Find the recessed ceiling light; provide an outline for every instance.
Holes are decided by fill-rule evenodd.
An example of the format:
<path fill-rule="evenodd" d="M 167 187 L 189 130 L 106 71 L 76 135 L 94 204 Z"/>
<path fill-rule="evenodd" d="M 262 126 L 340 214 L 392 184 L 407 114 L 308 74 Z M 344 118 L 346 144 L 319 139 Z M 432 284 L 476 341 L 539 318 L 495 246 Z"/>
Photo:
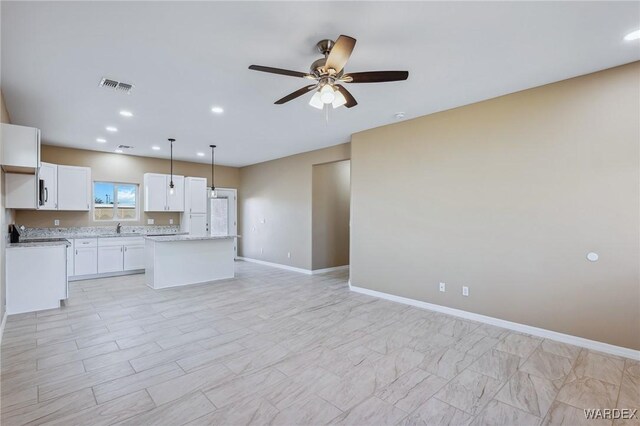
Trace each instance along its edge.
<path fill-rule="evenodd" d="M 202 157 L 205 155 L 203 152 L 199 152 L 198 151 L 197 156 Z"/>
<path fill-rule="evenodd" d="M 218 106 L 215 106 L 211 108 L 211 110 L 213 113 L 220 114 L 224 112 L 224 110 L 223 108 Z"/>
<path fill-rule="evenodd" d="M 116 148 L 115 153 L 123 153 L 123 150 L 121 149 L 117 149 Z"/>
<path fill-rule="evenodd" d="M 624 38 L 624 40 L 629 41 L 637 40 L 640 39 L 640 29 L 627 34 Z"/>
<path fill-rule="evenodd" d="M 105 129 L 110 132 L 116 132 L 119 130 L 115 127 L 111 126 L 107 126 Z"/>
<path fill-rule="evenodd" d="M 101 143 L 106 143 L 107 141 L 106 139 L 102 138 L 98 138 L 97 137 L 96 142 Z"/>
<path fill-rule="evenodd" d="M 132 117 L 133 115 L 133 113 L 129 111 L 125 110 L 121 110 L 119 114 L 125 117 Z"/>
<path fill-rule="evenodd" d="M 152 149 L 155 150 L 159 150 L 162 149 L 158 146 L 152 146 Z"/>

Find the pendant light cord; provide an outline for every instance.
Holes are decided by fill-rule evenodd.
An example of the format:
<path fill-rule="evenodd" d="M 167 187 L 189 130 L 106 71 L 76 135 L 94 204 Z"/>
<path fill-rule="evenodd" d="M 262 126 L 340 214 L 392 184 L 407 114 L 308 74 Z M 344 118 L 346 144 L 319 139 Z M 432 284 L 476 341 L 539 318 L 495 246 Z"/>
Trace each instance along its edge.
<path fill-rule="evenodd" d="M 211 182 L 212 182 L 211 186 L 211 190 L 214 191 L 215 189 L 215 173 L 214 169 L 215 159 L 215 151 L 216 145 L 210 145 L 211 149 L 212 149 L 211 160 L 211 175 L 212 177 Z"/>
<path fill-rule="evenodd" d="M 170 187 L 173 188 L 173 142 L 176 140 L 174 139 L 169 139 L 170 143 Z"/>

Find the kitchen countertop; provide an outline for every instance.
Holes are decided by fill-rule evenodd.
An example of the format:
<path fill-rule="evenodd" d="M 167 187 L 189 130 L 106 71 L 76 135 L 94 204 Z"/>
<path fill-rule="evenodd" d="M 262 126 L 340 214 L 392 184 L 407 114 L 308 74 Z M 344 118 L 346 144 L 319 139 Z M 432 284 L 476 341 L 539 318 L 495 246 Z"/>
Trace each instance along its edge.
<path fill-rule="evenodd" d="M 8 243 L 6 247 L 9 248 L 21 248 L 38 247 L 61 246 L 70 246 L 71 244 L 67 239 L 63 238 L 34 239 L 32 241 L 26 240 L 24 242 L 16 243 Z"/>
<path fill-rule="evenodd" d="M 107 238 L 130 237 L 160 236 L 186 235 L 187 233 L 183 232 L 169 233 L 151 233 L 149 234 L 133 232 L 126 233 L 124 232 L 119 234 L 114 232 L 101 234 L 91 233 L 69 233 L 61 232 L 50 238 L 72 239 L 87 238 Z M 29 236 L 25 237 L 21 237 L 21 241 L 28 242 L 32 240 L 40 240 L 44 238 L 41 236 Z"/>
<path fill-rule="evenodd" d="M 153 236 L 145 236 L 145 239 L 157 242 L 189 241 L 208 240 L 228 239 L 241 237 L 237 235 L 223 236 L 208 236 L 186 235 L 175 235 Z"/>

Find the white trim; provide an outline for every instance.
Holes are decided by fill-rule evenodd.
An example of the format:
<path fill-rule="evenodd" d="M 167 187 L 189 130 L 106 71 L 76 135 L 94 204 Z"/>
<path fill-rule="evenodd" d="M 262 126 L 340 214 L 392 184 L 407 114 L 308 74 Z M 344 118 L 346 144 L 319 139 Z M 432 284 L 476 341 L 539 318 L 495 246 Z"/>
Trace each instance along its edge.
<path fill-rule="evenodd" d="M 336 271 L 348 270 L 350 266 L 351 265 L 342 265 L 340 266 L 339 266 L 314 270 L 310 271 L 312 275 L 321 274 Z"/>
<path fill-rule="evenodd" d="M 610 354 L 638 360 L 640 360 L 640 351 L 566 334 L 500 319 L 457 309 L 390 294 L 364 288 L 353 286 L 349 279 L 349 287 L 351 291 L 400 303 L 420 308 L 434 311 L 470 320 L 484 323 L 532 335 Z"/>
<path fill-rule="evenodd" d="M 305 274 L 310 276 L 313 272 L 310 270 L 304 269 L 281 264 L 264 261 L 251 258 L 243 257 L 238 257 L 238 259 L 249 262 L 282 269 L 291 271 Z"/>
<path fill-rule="evenodd" d="M 138 274 L 145 274 L 145 269 L 137 269 L 135 270 L 122 271 L 92 274 L 86 275 L 68 276 L 68 282 L 72 282 L 86 280 L 104 278 L 122 276 Z"/>
<path fill-rule="evenodd" d="M 0 344 L 1 344 L 5 327 L 7 319 L 7 312 L 5 307 L 5 311 L 0 325 Z"/>

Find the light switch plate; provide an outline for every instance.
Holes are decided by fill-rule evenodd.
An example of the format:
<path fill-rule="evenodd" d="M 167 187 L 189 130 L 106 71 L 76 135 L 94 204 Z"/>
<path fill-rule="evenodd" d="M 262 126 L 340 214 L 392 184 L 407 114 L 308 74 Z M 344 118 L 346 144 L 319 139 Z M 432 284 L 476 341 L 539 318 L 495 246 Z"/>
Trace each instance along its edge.
<path fill-rule="evenodd" d="M 169 219 L 169 223 L 171 226 L 174 222 L 173 219 Z"/>
<path fill-rule="evenodd" d="M 440 292 L 445 292 L 446 290 L 446 283 L 442 282 L 439 283 L 439 288 Z"/>

